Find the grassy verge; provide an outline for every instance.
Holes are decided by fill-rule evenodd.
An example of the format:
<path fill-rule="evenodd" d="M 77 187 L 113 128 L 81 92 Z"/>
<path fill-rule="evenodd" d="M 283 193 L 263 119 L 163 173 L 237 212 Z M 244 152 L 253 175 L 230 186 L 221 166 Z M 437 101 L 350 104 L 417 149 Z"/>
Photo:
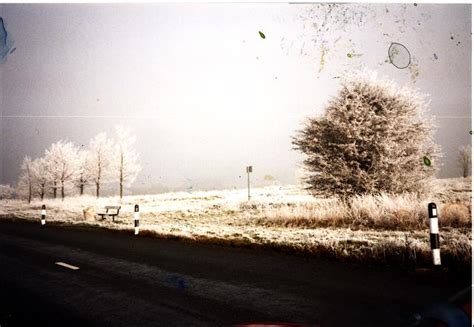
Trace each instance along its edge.
<path fill-rule="evenodd" d="M 106 205 L 117 204 L 121 201 L 115 197 L 96 199 L 92 197 L 80 197 L 46 201 L 48 223 L 111 229 L 132 233 L 133 224 L 133 204 L 140 204 L 140 235 L 183 240 L 182 241 L 268 248 L 305 255 L 324 257 L 342 261 L 382 264 L 393 264 L 409 266 L 425 266 L 431 263 L 431 252 L 429 244 L 429 230 L 426 204 L 434 200 L 440 208 L 440 234 L 443 265 L 463 269 L 471 266 L 471 212 L 470 191 L 462 192 L 452 191 L 447 186 L 454 184 L 443 182 L 444 187 L 440 192 L 423 199 L 409 194 L 397 196 L 386 195 L 358 197 L 348 204 L 344 204 L 335 199 L 315 199 L 296 187 L 270 187 L 253 190 L 252 202 L 246 201 L 246 190 L 181 193 L 173 193 L 145 196 L 127 196 L 121 202 L 122 208 L 120 216 L 116 222 L 85 219 L 84 211 L 92 212 Z M 0 217 L 33 220 L 39 221 L 42 202 L 37 201 L 30 204 L 16 200 L 1 200 L 0 205 Z M 467 181 L 463 181 L 462 188 L 467 189 Z"/>

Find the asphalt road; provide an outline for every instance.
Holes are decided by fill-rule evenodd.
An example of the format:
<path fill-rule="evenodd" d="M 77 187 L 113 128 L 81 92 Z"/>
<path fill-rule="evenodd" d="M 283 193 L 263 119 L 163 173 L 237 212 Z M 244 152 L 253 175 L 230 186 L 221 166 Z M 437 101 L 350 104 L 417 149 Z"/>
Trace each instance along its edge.
<path fill-rule="evenodd" d="M 470 273 L 418 274 L 395 267 L 373 267 L 308 258 L 271 251 L 199 244 L 129 235 L 125 233 L 84 228 L 46 225 L 17 221 L 1 220 L 0 225 L 0 326 L 224 326 L 253 321 L 271 321 L 309 323 L 325 326 L 401 326 L 403 320 L 430 303 L 444 299 L 470 284 Z M 57 264 L 59 262 L 78 267 L 77 271 Z"/>

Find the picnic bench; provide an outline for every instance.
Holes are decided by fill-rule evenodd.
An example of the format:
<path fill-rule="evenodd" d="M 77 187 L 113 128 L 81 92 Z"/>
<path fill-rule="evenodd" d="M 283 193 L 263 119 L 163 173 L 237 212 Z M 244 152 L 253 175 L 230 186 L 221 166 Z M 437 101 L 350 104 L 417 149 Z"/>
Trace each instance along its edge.
<path fill-rule="evenodd" d="M 97 215 L 101 217 L 102 220 L 106 218 L 106 216 L 112 217 L 113 222 L 114 220 L 114 218 L 118 215 L 121 208 L 121 206 L 106 206 L 99 212 L 97 212 Z"/>

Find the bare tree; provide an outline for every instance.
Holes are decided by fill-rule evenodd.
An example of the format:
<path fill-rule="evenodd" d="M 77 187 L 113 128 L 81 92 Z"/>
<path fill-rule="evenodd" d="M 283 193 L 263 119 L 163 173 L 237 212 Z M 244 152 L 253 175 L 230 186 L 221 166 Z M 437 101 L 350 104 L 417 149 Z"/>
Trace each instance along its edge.
<path fill-rule="evenodd" d="M 90 179 L 90 174 L 88 168 L 88 161 L 90 157 L 89 151 L 81 150 L 78 153 L 78 160 L 77 173 L 76 177 L 75 184 L 79 189 L 79 190 L 81 197 L 84 193 L 85 185 L 86 187 L 89 183 Z"/>
<path fill-rule="evenodd" d="M 458 156 L 457 159 L 458 159 L 458 163 L 462 171 L 462 174 L 464 178 L 468 177 L 469 173 L 469 168 L 471 165 L 471 155 L 472 157 L 471 151 L 471 147 L 465 146 L 463 146 L 459 148 Z"/>
<path fill-rule="evenodd" d="M 7 184 L 0 184 L 0 199 L 12 199 L 14 196 L 14 192 L 15 192 L 14 188 Z"/>
<path fill-rule="evenodd" d="M 136 137 L 132 135 L 130 129 L 119 126 L 115 127 L 117 139 L 115 146 L 115 153 L 114 157 L 116 158 L 115 165 L 115 174 L 119 181 L 119 189 L 120 199 L 123 199 L 123 194 L 124 186 L 130 186 L 136 178 L 142 167 L 138 163 L 138 154 L 134 147 Z"/>
<path fill-rule="evenodd" d="M 51 146 L 46 152 L 45 158 L 49 169 L 48 170 L 52 178 L 54 195 L 55 199 L 57 190 L 60 187 L 62 200 L 64 200 L 66 187 L 70 186 L 77 171 L 77 148 L 70 142 L 59 141 L 51 145 Z"/>
<path fill-rule="evenodd" d="M 111 160 L 113 152 L 113 142 L 107 138 L 106 133 L 100 133 L 95 137 L 91 140 L 89 148 L 88 171 L 90 172 L 91 180 L 95 183 L 96 187 L 96 196 L 99 197 L 100 195 L 100 187 L 102 183 L 110 179 L 111 175 Z"/>
<path fill-rule="evenodd" d="M 327 196 L 336 195 L 344 199 L 352 195 L 363 194 L 414 192 L 421 193 L 428 178 L 434 175 L 438 168 L 437 158 L 440 156 L 438 148 L 432 141 L 433 125 L 423 114 L 426 104 L 422 96 L 413 90 L 396 86 L 393 82 L 380 80 L 374 75 L 360 73 L 346 76 L 342 81 L 342 87 L 337 96 L 331 99 L 323 117 L 308 118 L 304 127 L 293 139 L 294 148 L 306 154 L 304 164 L 309 173 L 306 179 L 308 190 L 314 193 L 321 193 Z"/>
<path fill-rule="evenodd" d="M 53 194 L 53 198 L 56 199 L 57 197 L 57 191 L 59 187 L 60 182 L 59 181 L 60 176 L 58 168 L 57 168 L 55 159 L 53 157 L 54 155 L 52 149 L 53 151 L 53 145 L 51 145 L 51 147 L 45 151 L 45 155 L 44 157 L 46 168 L 46 175 Z"/>
<path fill-rule="evenodd" d="M 45 196 L 48 184 L 51 180 L 51 176 L 49 175 L 48 164 L 46 158 L 38 158 L 32 161 L 32 171 L 34 178 L 34 192 L 39 195 L 41 200 L 43 200 Z"/>
<path fill-rule="evenodd" d="M 21 167 L 21 171 L 17 187 L 19 193 L 23 195 L 28 199 L 28 203 L 32 203 L 31 202 L 33 195 L 33 181 L 32 164 L 31 157 L 25 156 L 22 163 Z"/>

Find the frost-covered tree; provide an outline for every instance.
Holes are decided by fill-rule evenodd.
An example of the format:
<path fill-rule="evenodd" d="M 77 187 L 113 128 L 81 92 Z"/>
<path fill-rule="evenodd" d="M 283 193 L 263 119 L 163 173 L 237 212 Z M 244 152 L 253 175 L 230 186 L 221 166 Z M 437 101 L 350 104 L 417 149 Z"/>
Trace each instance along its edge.
<path fill-rule="evenodd" d="M 33 188 L 34 178 L 32 170 L 32 161 L 29 156 L 25 156 L 22 162 L 21 166 L 21 170 L 17 187 L 17 192 L 22 196 L 28 199 L 28 203 L 32 203 L 31 202 L 33 195 Z"/>
<path fill-rule="evenodd" d="M 342 86 L 338 94 L 330 100 L 323 117 L 308 118 L 305 125 L 293 139 L 294 148 L 307 155 L 304 163 L 309 174 L 306 178 L 308 189 L 314 193 L 321 193 L 327 196 L 335 195 L 345 199 L 350 196 L 358 194 L 376 194 L 382 192 L 392 193 L 411 192 L 422 193 L 430 177 L 440 168 L 437 159 L 440 155 L 438 148 L 433 142 L 433 122 L 424 115 L 427 104 L 423 97 L 415 90 L 399 87 L 392 82 L 377 79 L 375 74 L 358 73 L 345 76 L 342 82 Z"/>
<path fill-rule="evenodd" d="M 469 173 L 469 168 L 471 165 L 471 148 L 467 146 L 463 146 L 459 148 L 458 156 L 457 159 L 458 159 L 458 163 L 462 171 L 462 174 L 464 178 L 468 177 Z"/>
<path fill-rule="evenodd" d="M 124 187 L 132 184 L 141 170 L 141 167 L 138 162 L 138 154 L 135 149 L 136 136 L 132 135 L 130 129 L 120 126 L 116 126 L 116 141 L 114 155 L 114 162 L 115 178 L 117 178 L 119 182 L 119 191 L 120 197 L 122 200 Z"/>
<path fill-rule="evenodd" d="M 45 173 L 48 179 L 48 183 L 52 192 L 52 196 L 55 200 L 57 197 L 57 191 L 59 187 L 60 182 L 59 181 L 59 171 L 55 165 L 55 161 L 53 160 L 52 147 L 52 145 L 50 148 L 45 151 L 45 155 L 44 157 L 46 168 L 46 169 Z"/>
<path fill-rule="evenodd" d="M 89 184 L 91 176 L 90 177 L 89 169 L 89 165 L 88 161 L 90 158 L 90 154 L 88 151 L 84 150 L 79 150 L 78 153 L 78 159 L 77 172 L 75 181 L 75 185 L 79 188 L 79 192 L 81 196 L 85 193 L 84 192 L 85 187 Z"/>
<path fill-rule="evenodd" d="M 109 181 L 112 176 L 112 170 L 113 144 L 112 140 L 108 139 L 105 133 L 100 133 L 93 138 L 90 143 L 89 148 L 88 170 L 90 174 L 91 181 L 95 183 L 96 187 L 96 196 L 99 197 L 100 195 L 100 187 L 102 183 Z"/>
<path fill-rule="evenodd" d="M 53 188 L 53 195 L 56 199 L 58 187 L 61 191 L 61 197 L 64 201 L 65 195 L 65 191 L 67 187 L 70 187 L 75 177 L 77 170 L 77 164 L 78 160 L 77 155 L 77 148 L 70 142 L 58 141 L 50 146 L 50 148 L 46 150 L 45 159 L 47 162 L 48 172 L 51 177 Z"/>
<path fill-rule="evenodd" d="M 12 199 L 14 195 L 15 191 L 13 187 L 7 184 L 0 184 L 0 199 Z"/>
<path fill-rule="evenodd" d="M 47 188 L 51 180 L 51 177 L 49 173 L 48 164 L 46 158 L 38 158 L 33 161 L 31 165 L 34 183 L 33 191 L 39 196 L 42 201 L 46 194 Z"/>

